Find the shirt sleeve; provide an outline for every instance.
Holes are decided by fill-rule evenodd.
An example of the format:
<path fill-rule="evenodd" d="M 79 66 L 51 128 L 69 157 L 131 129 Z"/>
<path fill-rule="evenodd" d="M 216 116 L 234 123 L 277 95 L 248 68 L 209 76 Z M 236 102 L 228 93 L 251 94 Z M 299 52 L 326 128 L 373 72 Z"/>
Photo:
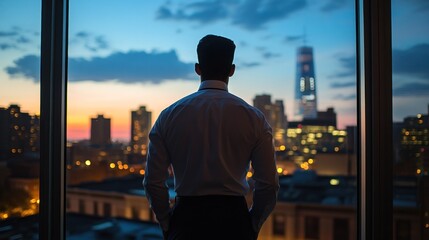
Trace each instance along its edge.
<path fill-rule="evenodd" d="M 170 165 L 170 160 L 168 152 L 161 133 L 162 128 L 158 117 L 158 119 L 151 130 L 149 136 L 149 142 L 146 166 L 145 176 L 143 181 L 143 185 L 151 208 L 155 214 L 158 221 L 163 231 L 167 231 L 169 227 L 170 215 L 170 201 L 167 182 L 169 176 L 168 169 Z"/>
<path fill-rule="evenodd" d="M 276 162 L 272 130 L 269 124 L 265 120 L 264 122 L 263 130 L 252 153 L 251 159 L 252 161 L 252 166 L 254 170 L 253 178 L 254 182 L 253 197 L 253 203 L 250 211 L 253 227 L 257 233 L 273 210 L 276 204 L 279 187 L 279 180 L 276 168 Z"/>

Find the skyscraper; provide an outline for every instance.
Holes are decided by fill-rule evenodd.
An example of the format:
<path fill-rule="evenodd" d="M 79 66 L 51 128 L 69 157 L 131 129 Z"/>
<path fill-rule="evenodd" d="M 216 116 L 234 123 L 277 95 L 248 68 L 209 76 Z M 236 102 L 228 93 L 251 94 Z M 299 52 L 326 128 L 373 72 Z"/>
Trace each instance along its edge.
<path fill-rule="evenodd" d="M 312 47 L 305 46 L 298 48 L 297 55 L 296 75 L 295 96 L 295 107 L 294 111 L 296 117 L 306 119 L 312 119 L 317 118 L 317 106 L 316 83 L 313 56 L 313 51 Z"/>
<path fill-rule="evenodd" d="M 259 109 L 265 116 L 268 122 L 272 128 L 275 142 L 275 146 L 278 147 L 285 144 L 287 123 L 287 118 L 284 112 L 284 105 L 282 100 L 275 100 L 274 104 L 271 101 L 271 96 L 266 94 L 261 95 L 256 95 L 253 101 L 253 106 Z"/>
<path fill-rule="evenodd" d="M 103 115 L 98 115 L 97 118 L 91 118 L 91 132 L 90 141 L 93 146 L 98 147 L 106 147 L 106 146 L 111 144 L 111 120 L 110 118 L 106 118 L 105 119 Z"/>
<path fill-rule="evenodd" d="M 147 148 L 149 140 L 148 136 L 151 128 L 151 112 L 147 111 L 145 106 L 141 106 L 138 110 L 132 111 L 131 116 L 131 144 L 132 152 L 136 154 L 146 155 L 147 151 Z"/>
<path fill-rule="evenodd" d="M 253 106 L 259 109 L 265 116 L 267 120 L 270 124 L 272 127 L 272 121 L 271 123 L 272 116 L 271 118 L 272 110 L 271 112 L 272 106 L 271 99 L 271 95 L 263 94 L 261 95 L 256 95 L 254 99 L 253 100 Z"/>

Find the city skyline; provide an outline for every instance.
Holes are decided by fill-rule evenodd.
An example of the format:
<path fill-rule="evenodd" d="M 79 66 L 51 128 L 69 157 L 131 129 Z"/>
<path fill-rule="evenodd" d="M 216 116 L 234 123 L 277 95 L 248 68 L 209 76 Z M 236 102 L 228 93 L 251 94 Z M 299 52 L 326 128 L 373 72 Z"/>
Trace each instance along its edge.
<path fill-rule="evenodd" d="M 199 83 L 198 76 L 192 72 L 196 58 L 196 44 L 200 38 L 209 33 L 227 36 L 234 40 L 237 45 L 236 57 L 237 73 L 230 79 L 229 90 L 250 103 L 255 95 L 266 94 L 283 101 L 286 115 L 293 122 L 296 57 L 296 50 L 303 45 L 312 46 L 314 53 L 315 73 L 317 77 L 318 111 L 333 107 L 338 115 L 338 124 L 340 128 L 356 124 L 357 109 L 356 94 L 354 1 L 349 0 L 336 4 L 328 0 L 313 2 L 303 1 L 255 1 L 251 0 L 223 1 L 158 1 L 154 2 L 128 1 L 124 4 L 102 1 L 83 1 L 77 0 L 70 3 L 68 113 L 68 136 L 74 139 L 89 138 L 89 117 L 103 114 L 112 119 L 112 139 L 129 139 L 130 111 L 141 105 L 147 105 L 154 121 L 161 110 L 180 98 L 197 90 Z M 40 103 L 38 71 L 40 51 L 40 21 L 31 21 L 27 19 L 40 19 L 40 7 L 37 1 L 1 1 L 0 14 L 8 20 L 0 22 L 0 84 L 7 87 L 0 88 L 1 106 L 18 103 L 30 114 L 39 114 Z M 424 111 L 429 100 L 428 68 L 425 58 L 429 52 L 428 33 L 420 23 L 429 21 L 428 15 L 418 7 L 426 4 L 422 1 L 402 2 L 395 0 L 398 7 L 392 9 L 393 39 L 393 59 L 394 121 L 399 121 L 405 116 Z M 398 59 L 410 59 L 405 63 Z"/>

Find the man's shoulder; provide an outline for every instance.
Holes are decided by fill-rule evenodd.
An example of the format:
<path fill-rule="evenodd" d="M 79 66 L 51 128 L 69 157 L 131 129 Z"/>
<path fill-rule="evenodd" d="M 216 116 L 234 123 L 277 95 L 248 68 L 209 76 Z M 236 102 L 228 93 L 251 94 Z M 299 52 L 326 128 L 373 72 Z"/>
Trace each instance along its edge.
<path fill-rule="evenodd" d="M 160 115 L 163 115 L 172 111 L 177 107 L 181 105 L 185 105 L 186 104 L 190 101 L 195 98 L 198 93 L 199 92 L 194 92 L 177 100 L 161 111 Z"/>
<path fill-rule="evenodd" d="M 235 101 L 237 104 L 251 112 L 252 112 L 260 118 L 265 118 L 264 114 L 257 108 L 251 105 L 243 99 L 242 98 L 237 96 L 233 94 L 231 94 L 231 96 Z"/>

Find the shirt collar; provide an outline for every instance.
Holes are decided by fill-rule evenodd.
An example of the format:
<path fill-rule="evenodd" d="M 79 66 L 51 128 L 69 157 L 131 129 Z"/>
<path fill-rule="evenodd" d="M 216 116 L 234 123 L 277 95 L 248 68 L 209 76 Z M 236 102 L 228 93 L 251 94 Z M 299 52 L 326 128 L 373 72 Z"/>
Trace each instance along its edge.
<path fill-rule="evenodd" d="M 204 80 L 206 81 L 202 81 L 200 85 L 199 90 L 208 89 L 216 89 L 228 91 L 228 86 L 225 82 L 218 80 Z"/>

